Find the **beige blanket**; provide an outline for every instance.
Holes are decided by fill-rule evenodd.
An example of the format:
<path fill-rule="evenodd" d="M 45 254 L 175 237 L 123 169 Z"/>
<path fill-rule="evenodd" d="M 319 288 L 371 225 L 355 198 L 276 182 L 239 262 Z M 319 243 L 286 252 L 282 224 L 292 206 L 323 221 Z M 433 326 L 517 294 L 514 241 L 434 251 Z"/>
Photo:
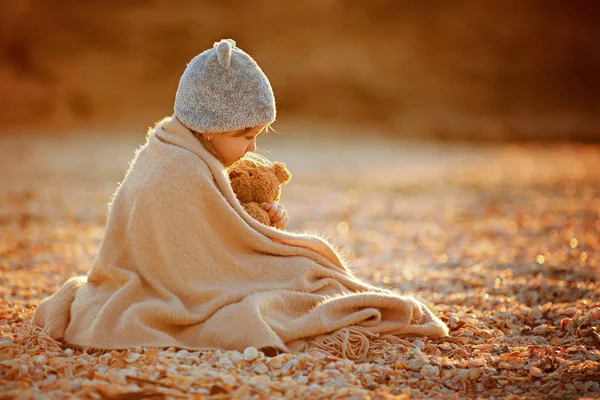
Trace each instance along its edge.
<path fill-rule="evenodd" d="M 222 165 L 193 137 L 192 133 L 174 118 L 166 118 L 149 132 L 146 144 L 138 151 L 124 180 L 114 195 L 106 228 L 99 252 L 87 276 L 68 280 L 57 293 L 41 302 L 34 315 L 34 323 L 41 326 L 53 338 L 78 346 L 105 349 L 116 349 L 136 346 L 175 347 L 194 349 L 219 348 L 241 350 L 249 346 L 288 352 L 304 351 L 313 343 L 341 343 L 332 333 L 348 340 L 349 333 L 373 340 L 384 335 L 446 336 L 448 328 L 418 300 L 363 283 L 350 272 L 331 245 L 319 237 L 276 230 L 259 223 L 246 214 L 236 199 Z"/>

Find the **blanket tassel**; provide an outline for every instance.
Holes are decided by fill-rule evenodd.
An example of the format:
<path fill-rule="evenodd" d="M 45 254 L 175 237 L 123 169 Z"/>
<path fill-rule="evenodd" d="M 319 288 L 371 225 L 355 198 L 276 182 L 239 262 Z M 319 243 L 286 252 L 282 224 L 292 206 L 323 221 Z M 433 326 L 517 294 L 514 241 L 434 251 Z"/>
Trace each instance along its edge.
<path fill-rule="evenodd" d="M 383 335 L 371 332 L 365 328 L 354 326 L 342 328 L 330 334 L 318 336 L 312 339 L 307 345 L 305 351 L 316 350 L 331 356 L 345 358 L 357 362 L 366 362 L 375 355 L 386 351 L 394 344 L 400 344 L 410 348 L 415 347 L 412 343 L 393 335 Z"/>

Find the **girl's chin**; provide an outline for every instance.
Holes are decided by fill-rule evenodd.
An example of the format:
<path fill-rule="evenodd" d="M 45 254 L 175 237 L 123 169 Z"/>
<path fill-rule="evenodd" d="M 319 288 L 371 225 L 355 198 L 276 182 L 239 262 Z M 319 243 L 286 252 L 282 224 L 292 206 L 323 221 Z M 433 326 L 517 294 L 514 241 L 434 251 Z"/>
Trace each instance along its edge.
<path fill-rule="evenodd" d="M 233 160 L 225 160 L 224 165 L 226 166 L 224 167 L 229 167 L 241 159 L 241 157 Z"/>

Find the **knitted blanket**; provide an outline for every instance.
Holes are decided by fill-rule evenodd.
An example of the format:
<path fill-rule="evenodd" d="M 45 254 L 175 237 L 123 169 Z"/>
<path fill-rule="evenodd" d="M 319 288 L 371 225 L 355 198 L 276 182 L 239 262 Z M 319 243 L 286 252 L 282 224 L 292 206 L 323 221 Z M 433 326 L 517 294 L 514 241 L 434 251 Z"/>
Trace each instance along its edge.
<path fill-rule="evenodd" d="M 35 312 L 33 322 L 42 327 L 49 336 L 75 346 L 100 349 L 119 349 L 137 346 L 174 347 L 199 350 L 215 348 L 241 350 L 251 346 L 283 352 L 298 352 L 320 346 L 347 356 L 356 351 L 348 348 L 350 342 L 359 344 L 363 349 L 378 338 L 409 335 L 424 336 L 446 336 L 448 328 L 426 307 L 416 299 L 365 283 L 355 277 L 331 245 L 317 236 L 282 231 L 260 224 L 247 214 L 237 200 L 223 167 L 176 118 L 166 118 L 149 131 L 146 144 L 139 149 L 122 183 L 113 196 L 106 228 L 98 255 L 86 277 L 71 278 L 55 294 L 41 302 Z"/>

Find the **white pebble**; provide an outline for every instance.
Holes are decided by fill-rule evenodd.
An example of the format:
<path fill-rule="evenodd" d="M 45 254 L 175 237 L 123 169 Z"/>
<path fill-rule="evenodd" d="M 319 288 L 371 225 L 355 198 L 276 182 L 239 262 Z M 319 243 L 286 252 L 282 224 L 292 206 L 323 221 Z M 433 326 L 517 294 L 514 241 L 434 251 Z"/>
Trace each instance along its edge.
<path fill-rule="evenodd" d="M 543 316 L 543 314 L 540 306 L 532 308 L 529 312 L 529 316 L 533 318 L 534 320 L 538 320 L 542 318 Z"/>
<path fill-rule="evenodd" d="M 313 393 L 320 393 L 321 389 L 321 386 L 315 383 L 312 383 L 308 388 L 309 391 Z"/>
<path fill-rule="evenodd" d="M 439 374 L 439 368 L 436 366 L 429 365 L 427 364 L 422 367 L 420 371 L 420 374 L 424 376 L 435 376 Z"/>
<path fill-rule="evenodd" d="M 412 342 L 413 344 L 414 345 L 421 350 L 423 350 L 425 347 L 424 341 L 416 339 L 418 340 L 416 340 Z"/>
<path fill-rule="evenodd" d="M 420 358 L 415 358 L 409 362 L 409 368 L 414 371 L 420 371 L 421 369 L 425 364 L 426 363 L 424 359 Z"/>
<path fill-rule="evenodd" d="M 35 356 L 33 359 L 34 362 L 38 364 L 44 364 L 46 361 L 46 357 L 43 355 L 38 355 L 40 356 Z"/>
<path fill-rule="evenodd" d="M 236 363 L 241 360 L 244 359 L 244 355 L 242 354 L 237 353 L 233 355 L 231 359 L 233 363 Z"/>
<path fill-rule="evenodd" d="M 269 369 L 268 368 L 264 363 L 258 363 L 254 369 L 254 371 L 260 374 L 264 374 L 268 372 Z"/>
<path fill-rule="evenodd" d="M 229 358 L 225 357 L 221 357 L 218 361 L 219 364 L 226 367 L 230 367 L 234 364 L 233 363 Z"/>
<path fill-rule="evenodd" d="M 284 373 L 286 373 L 292 368 L 296 365 L 296 360 L 294 360 L 292 359 L 285 364 L 281 370 Z"/>
<path fill-rule="evenodd" d="M 256 359 L 258 355 L 258 350 L 254 347 L 249 347 L 244 350 L 244 360 L 248 361 L 252 361 Z"/>
<path fill-rule="evenodd" d="M 189 355 L 189 352 L 186 350 L 185 349 L 178 351 L 176 354 L 176 356 L 181 357 L 185 357 Z"/>

